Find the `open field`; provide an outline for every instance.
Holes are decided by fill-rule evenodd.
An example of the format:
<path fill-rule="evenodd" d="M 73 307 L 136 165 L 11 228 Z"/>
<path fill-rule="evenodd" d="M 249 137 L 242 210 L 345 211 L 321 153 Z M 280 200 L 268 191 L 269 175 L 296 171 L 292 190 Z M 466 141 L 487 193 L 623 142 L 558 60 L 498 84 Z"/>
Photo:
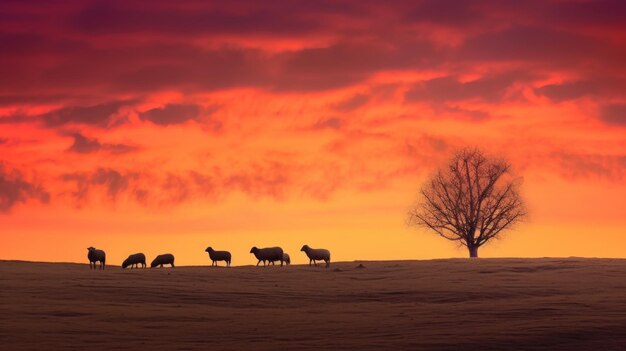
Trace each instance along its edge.
<path fill-rule="evenodd" d="M 626 350 L 626 260 L 610 259 L 468 259 L 362 262 L 366 269 L 355 269 L 359 262 L 335 263 L 328 269 L 304 266 L 211 268 L 207 267 L 180 267 L 169 269 L 122 270 L 113 266 L 104 271 L 90 271 L 87 264 L 43 263 L 0 261 L 0 344 L 3 350 L 88 350 L 193 350 L 286 350 L 341 349 L 364 350 L 418 349 L 439 350 L 501 350 L 506 349 L 543 350 Z"/>

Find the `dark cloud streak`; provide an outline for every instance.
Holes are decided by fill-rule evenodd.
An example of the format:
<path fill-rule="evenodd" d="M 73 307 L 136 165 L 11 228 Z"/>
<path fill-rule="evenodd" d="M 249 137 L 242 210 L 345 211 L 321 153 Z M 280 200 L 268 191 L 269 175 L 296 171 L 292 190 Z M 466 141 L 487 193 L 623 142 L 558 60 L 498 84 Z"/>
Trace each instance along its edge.
<path fill-rule="evenodd" d="M 200 116 L 201 110 L 199 106 L 195 105 L 169 104 L 162 107 L 156 108 L 140 113 L 140 117 L 142 120 L 146 120 L 158 125 L 170 125 L 183 123 L 187 121 L 196 119 Z"/>
<path fill-rule="evenodd" d="M 252 6 L 244 11 L 235 9 L 221 8 L 210 3 L 187 6 L 183 2 L 177 5 L 159 6 L 158 2 L 150 2 L 148 7 L 144 6 L 135 7 L 124 1 L 97 1 L 89 5 L 68 19 L 67 24 L 73 29 L 92 34 L 165 33 L 183 35 L 222 34 L 262 34 L 285 35 L 306 34 L 320 29 L 323 24 L 298 12 L 290 12 L 290 16 L 277 16 L 270 5 L 268 10 L 256 9 Z M 250 2 L 246 5 L 255 5 Z"/>
<path fill-rule="evenodd" d="M 357 94 L 346 100 L 336 104 L 333 106 L 335 110 L 342 112 L 349 112 L 353 110 L 357 109 L 365 105 L 370 100 L 370 96 L 366 94 Z"/>
<path fill-rule="evenodd" d="M 620 104 L 609 104 L 602 106 L 600 113 L 600 119 L 608 124 L 617 126 L 626 127 L 626 106 L 625 102 Z"/>
<path fill-rule="evenodd" d="M 85 154 L 102 151 L 108 152 L 114 154 L 123 154 L 133 152 L 138 150 L 138 148 L 134 146 L 123 144 L 101 143 L 98 139 L 94 138 L 89 138 L 79 133 L 73 133 L 69 135 L 74 139 L 73 143 L 68 149 L 68 151 L 78 153 Z"/>
<path fill-rule="evenodd" d="M 513 71 L 487 75 L 470 81 L 460 81 L 458 77 L 451 76 L 447 76 L 424 81 L 417 84 L 405 94 L 406 101 L 423 101 L 437 103 L 449 101 L 457 101 L 471 99 L 478 99 L 489 102 L 496 103 L 502 102 L 506 96 L 507 90 L 512 87 L 515 83 L 531 81 L 532 76 L 525 72 Z"/>
<path fill-rule="evenodd" d="M 44 203 L 48 203 L 50 199 L 50 194 L 39 183 L 28 181 L 23 175 L 23 174 L 15 170 L 11 171 L 7 170 L 4 164 L 0 163 L 0 212 L 8 212 L 15 206 L 20 203 L 24 203 L 30 200 L 35 200 Z"/>
<path fill-rule="evenodd" d="M 130 101 L 115 101 L 111 102 L 89 106 L 70 106 L 51 111 L 40 116 L 46 126 L 57 127 L 69 124 L 80 124 L 104 127 L 112 123 L 112 116 L 123 106 L 130 104 Z"/>
<path fill-rule="evenodd" d="M 77 172 L 65 174 L 60 179 L 67 182 L 75 182 L 76 186 L 76 190 L 71 194 L 80 205 L 87 201 L 89 195 L 94 187 L 100 187 L 104 189 L 107 196 L 110 200 L 115 201 L 121 193 L 122 193 L 128 188 L 131 181 L 138 179 L 139 174 L 134 172 L 123 173 L 117 170 L 109 168 L 99 168 L 92 172 Z"/>

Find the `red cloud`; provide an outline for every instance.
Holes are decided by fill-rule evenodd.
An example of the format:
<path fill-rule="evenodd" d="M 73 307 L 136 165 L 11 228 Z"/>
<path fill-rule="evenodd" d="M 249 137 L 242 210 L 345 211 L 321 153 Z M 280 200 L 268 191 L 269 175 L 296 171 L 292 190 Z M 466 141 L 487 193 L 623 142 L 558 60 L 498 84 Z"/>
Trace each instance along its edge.
<path fill-rule="evenodd" d="M 113 154 L 122 154 L 136 151 L 139 149 L 134 146 L 124 144 L 120 144 L 102 143 L 97 139 L 93 138 L 89 138 L 79 133 L 72 133 L 68 135 L 70 135 L 74 140 L 73 144 L 68 148 L 68 151 L 85 154 L 90 153 L 101 151 L 109 152 Z"/>
<path fill-rule="evenodd" d="M 339 189 L 372 190 L 429 168 L 454 146 L 465 144 L 536 146 L 535 155 L 560 154 L 549 159 L 560 166 L 544 167 L 563 176 L 585 178 L 591 174 L 612 182 L 622 178 L 615 168 L 622 165 L 617 150 L 623 148 L 624 102 L 626 47 L 623 1 L 531 1 L 516 3 L 497 1 L 443 1 L 425 0 L 382 3 L 374 1 L 206 2 L 181 2 L 71 1 L 55 5 L 20 2 L 3 3 L 3 20 L 0 24 L 0 78 L 0 147 L 2 160 L 20 169 L 41 170 L 52 194 L 69 193 L 81 204 L 99 196 L 110 202 L 125 197 L 146 205 L 183 202 L 198 198 L 214 200 L 238 191 L 253 197 L 283 199 L 301 194 L 326 199 Z M 31 199 L 47 202 L 47 193 L 39 183 L 4 172 L 3 209 Z M 281 156 L 268 159 L 265 155 L 272 152 Z M 582 148 L 597 156 L 583 156 Z"/>
<path fill-rule="evenodd" d="M 20 203 L 24 203 L 32 199 L 44 203 L 49 203 L 50 195 L 42 185 L 25 179 L 23 174 L 15 170 L 7 170 L 4 164 L 0 163 L 0 212 L 7 212 Z"/>

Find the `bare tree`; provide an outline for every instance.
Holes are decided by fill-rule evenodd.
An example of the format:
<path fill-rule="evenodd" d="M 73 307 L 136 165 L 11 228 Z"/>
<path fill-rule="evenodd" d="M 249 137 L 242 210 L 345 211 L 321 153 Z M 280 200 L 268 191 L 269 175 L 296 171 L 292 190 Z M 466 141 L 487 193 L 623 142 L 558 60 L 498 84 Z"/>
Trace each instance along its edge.
<path fill-rule="evenodd" d="M 478 248 L 499 235 L 504 230 L 511 227 L 526 216 L 525 206 L 518 190 L 520 181 L 511 175 L 511 166 L 506 160 L 486 157 L 479 149 L 466 148 L 457 152 L 446 167 L 441 169 L 421 187 L 418 203 L 409 211 L 409 223 L 431 229 L 436 233 L 446 239 L 458 242 L 468 248 L 470 257 L 478 257 Z"/>

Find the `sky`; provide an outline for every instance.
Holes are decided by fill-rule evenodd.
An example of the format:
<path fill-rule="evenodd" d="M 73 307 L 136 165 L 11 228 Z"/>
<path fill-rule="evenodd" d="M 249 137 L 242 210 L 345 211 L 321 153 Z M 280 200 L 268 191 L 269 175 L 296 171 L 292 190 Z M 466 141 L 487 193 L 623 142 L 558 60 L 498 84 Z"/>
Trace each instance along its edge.
<path fill-rule="evenodd" d="M 1 1 L 0 11 L 0 259 L 85 262 L 89 245 L 106 250 L 109 264 L 119 264 L 129 253 L 144 252 L 148 258 L 171 251 L 181 265 L 209 265 L 205 247 L 232 251 L 234 265 L 257 263 L 249 251 L 252 246 L 282 246 L 296 264 L 309 262 L 299 250 L 303 244 L 331 249 L 334 261 L 466 257 L 467 251 L 421 228 L 409 227 L 405 219 L 422 183 L 459 148 L 475 145 L 489 154 L 507 158 L 523 182 L 521 189 L 529 211 L 528 219 L 479 251 L 481 257 L 534 257 L 555 256 L 626 257 L 626 2 L 569 0 L 539 1 L 176 1 L 62 1 Z"/>

